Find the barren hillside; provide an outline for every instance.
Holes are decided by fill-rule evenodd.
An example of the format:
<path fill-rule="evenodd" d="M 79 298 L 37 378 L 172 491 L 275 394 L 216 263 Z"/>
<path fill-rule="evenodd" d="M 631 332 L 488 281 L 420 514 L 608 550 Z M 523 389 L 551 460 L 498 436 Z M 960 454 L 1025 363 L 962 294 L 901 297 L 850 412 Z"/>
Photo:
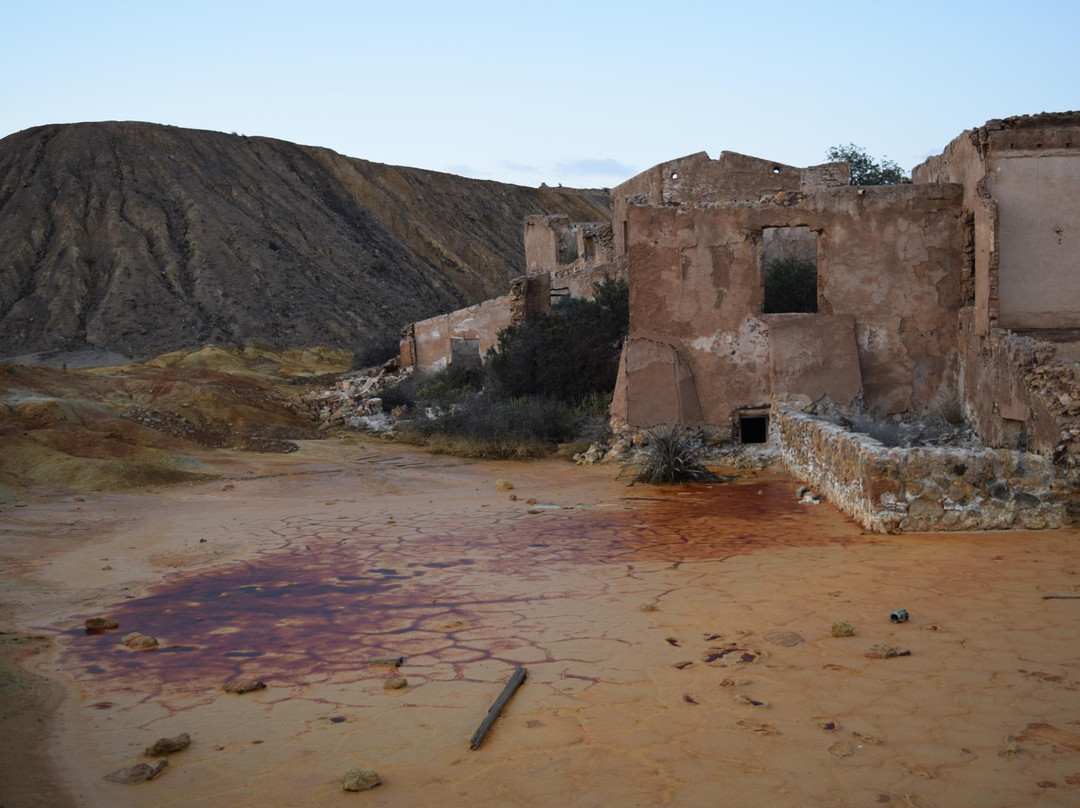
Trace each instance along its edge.
<path fill-rule="evenodd" d="M 509 279 L 523 271 L 522 221 L 528 214 L 562 212 L 579 221 L 609 218 L 605 191 L 522 187 L 352 159 L 328 150 L 275 140 L 139 123 L 112 122 L 42 126 L 0 139 L 0 356 L 92 347 L 138 357 L 214 342 L 257 344 L 280 348 L 321 345 L 358 350 L 409 322 L 505 292 Z"/>

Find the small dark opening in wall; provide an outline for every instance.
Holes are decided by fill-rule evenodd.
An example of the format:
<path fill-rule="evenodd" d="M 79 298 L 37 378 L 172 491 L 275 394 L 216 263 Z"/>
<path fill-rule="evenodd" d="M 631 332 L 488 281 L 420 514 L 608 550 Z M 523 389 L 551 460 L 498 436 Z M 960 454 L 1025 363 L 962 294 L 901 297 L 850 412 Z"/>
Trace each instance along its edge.
<path fill-rule="evenodd" d="M 594 259 L 596 254 L 595 241 L 594 237 L 587 236 L 583 238 L 584 244 L 585 259 Z"/>
<path fill-rule="evenodd" d="M 762 415 L 760 416 L 745 416 L 740 418 L 740 441 L 744 444 L 762 444 L 767 442 L 768 434 L 768 416 Z"/>
<path fill-rule="evenodd" d="M 672 172 L 671 177 L 671 179 L 678 179 L 679 175 L 678 172 Z"/>
<path fill-rule="evenodd" d="M 781 173 L 781 170 L 779 166 L 775 166 L 771 169 L 773 174 L 777 174 Z"/>

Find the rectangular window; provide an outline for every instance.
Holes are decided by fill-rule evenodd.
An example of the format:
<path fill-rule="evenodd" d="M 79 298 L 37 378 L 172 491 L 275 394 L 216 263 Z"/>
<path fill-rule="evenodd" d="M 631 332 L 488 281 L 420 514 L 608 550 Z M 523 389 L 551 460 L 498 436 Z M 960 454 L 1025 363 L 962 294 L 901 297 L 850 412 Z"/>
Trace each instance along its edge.
<path fill-rule="evenodd" d="M 762 233 L 763 243 L 763 313 L 816 313 L 818 309 L 817 244 L 818 233 L 805 226 L 765 228 Z"/>

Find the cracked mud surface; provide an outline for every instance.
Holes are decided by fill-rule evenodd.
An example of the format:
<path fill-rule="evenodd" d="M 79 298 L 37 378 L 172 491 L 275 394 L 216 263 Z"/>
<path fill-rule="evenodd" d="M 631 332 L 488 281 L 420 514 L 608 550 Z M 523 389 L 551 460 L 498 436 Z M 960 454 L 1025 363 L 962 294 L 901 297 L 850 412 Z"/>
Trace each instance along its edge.
<path fill-rule="evenodd" d="M 827 506 L 799 505 L 790 479 L 764 476 L 729 485 L 665 490 L 615 482 L 609 469 L 580 469 L 557 463 L 487 465 L 367 447 L 361 452 L 271 461 L 279 471 L 150 497 L 114 497 L 75 506 L 68 502 L 4 512 L 0 562 L 22 589 L 5 591 L 6 612 L 20 629 L 55 633 L 58 649 L 46 668 L 69 688 L 52 748 L 69 789 L 84 805 L 317 805 L 359 798 L 376 805 L 995 805 L 1074 805 L 1080 798 L 1080 700 L 1075 601 L 1043 601 L 1040 595 L 1080 593 L 1080 543 L 1071 532 L 895 537 L 866 536 Z M 109 771 L 133 764 L 154 739 L 189 731 L 194 742 L 152 783 L 124 787 L 101 779 Z M 528 677 L 480 751 L 468 752 L 468 741 L 514 667 L 527 666 Z M 355 766 L 377 770 L 386 783 L 363 797 L 342 796 L 339 776 Z M 862 655 L 878 642 L 912 649 L 911 657 L 870 661 Z M 156 651 L 132 652 L 120 638 L 135 631 L 159 638 Z M 118 619 L 120 629 L 88 636 L 80 624 L 98 614 Z M 221 690 L 232 679 L 261 679 L 267 689 L 236 696 Z M 833 638 L 830 626 L 841 619 L 855 625 L 855 637 Z M 518 502 L 494 490 L 498 477 L 513 480 Z M 909 624 L 892 625 L 887 614 L 900 606 L 912 612 Z M 529 515 L 528 498 L 565 507 Z M 46 552 L 35 558 L 26 542 L 35 537 Z M 390 678 L 406 678 L 404 689 L 383 689 Z M 401 655 L 401 667 L 368 664 Z"/>

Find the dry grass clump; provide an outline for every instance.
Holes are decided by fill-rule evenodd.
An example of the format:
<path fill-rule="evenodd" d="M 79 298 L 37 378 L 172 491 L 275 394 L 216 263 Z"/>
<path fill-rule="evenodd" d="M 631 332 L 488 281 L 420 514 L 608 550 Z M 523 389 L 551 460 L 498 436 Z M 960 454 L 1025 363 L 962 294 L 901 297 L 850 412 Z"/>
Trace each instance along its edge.
<path fill-rule="evenodd" d="M 683 425 L 657 427 L 648 431 L 643 450 L 635 457 L 635 481 L 651 484 L 671 484 L 689 482 L 718 482 L 722 479 L 706 467 L 703 461 L 703 444 L 696 432 Z"/>

